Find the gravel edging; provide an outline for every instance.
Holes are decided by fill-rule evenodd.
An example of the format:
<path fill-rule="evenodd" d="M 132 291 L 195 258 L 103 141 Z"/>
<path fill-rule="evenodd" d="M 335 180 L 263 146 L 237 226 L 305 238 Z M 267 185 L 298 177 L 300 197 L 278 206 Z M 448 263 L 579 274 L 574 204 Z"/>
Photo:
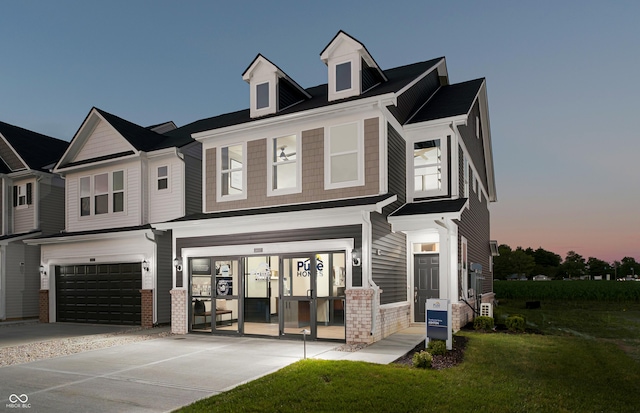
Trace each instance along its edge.
<path fill-rule="evenodd" d="M 142 329 L 135 329 L 122 332 L 102 334 L 50 340 L 9 347 L 0 348 L 0 367 L 14 365 L 62 356 L 70 355 L 87 351 L 106 348 L 169 336 L 172 334 L 168 331 L 154 331 L 150 328 L 148 333 L 139 333 Z M 129 334 L 133 332 L 139 332 L 135 334 Z"/>

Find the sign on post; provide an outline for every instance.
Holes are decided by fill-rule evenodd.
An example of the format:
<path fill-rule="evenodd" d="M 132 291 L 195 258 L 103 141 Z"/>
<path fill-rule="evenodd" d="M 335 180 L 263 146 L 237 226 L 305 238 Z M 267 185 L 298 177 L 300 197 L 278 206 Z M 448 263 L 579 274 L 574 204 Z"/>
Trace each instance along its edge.
<path fill-rule="evenodd" d="M 451 305 L 448 299 L 426 299 L 426 344 L 428 345 L 430 339 L 441 340 L 446 341 L 446 347 L 448 350 L 452 350 L 452 316 Z"/>

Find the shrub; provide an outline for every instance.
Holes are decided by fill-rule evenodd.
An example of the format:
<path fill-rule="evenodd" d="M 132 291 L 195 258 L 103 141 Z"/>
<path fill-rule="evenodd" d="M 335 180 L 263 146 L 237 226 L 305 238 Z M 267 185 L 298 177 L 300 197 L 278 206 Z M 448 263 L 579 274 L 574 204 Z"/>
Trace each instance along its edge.
<path fill-rule="evenodd" d="M 505 324 L 509 331 L 514 332 L 524 332 L 525 330 L 525 318 L 519 315 L 513 315 L 506 318 Z"/>
<path fill-rule="evenodd" d="M 446 347 L 446 342 L 441 340 L 430 340 L 427 347 L 427 351 L 433 355 L 445 355 L 447 350 Z"/>
<path fill-rule="evenodd" d="M 494 326 L 494 321 L 492 317 L 484 316 L 479 316 L 475 318 L 474 323 L 474 329 L 476 330 L 489 331 L 493 330 Z"/>
<path fill-rule="evenodd" d="M 419 351 L 421 352 L 414 353 L 412 361 L 413 361 L 413 363 L 414 367 L 421 368 L 430 368 L 432 363 L 432 354 L 426 351 Z"/>

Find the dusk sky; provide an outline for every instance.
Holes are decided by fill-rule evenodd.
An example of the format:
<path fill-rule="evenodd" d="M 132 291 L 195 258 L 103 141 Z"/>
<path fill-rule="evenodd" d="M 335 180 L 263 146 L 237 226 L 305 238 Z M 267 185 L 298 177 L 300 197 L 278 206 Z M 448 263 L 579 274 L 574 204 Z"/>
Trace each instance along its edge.
<path fill-rule="evenodd" d="M 4 1 L 0 5 L 0 120 L 61 139 L 70 140 L 93 105 L 145 127 L 172 119 L 178 126 L 204 118 L 249 107 L 249 87 L 240 76 L 259 52 L 276 64 L 304 88 L 327 82 L 327 71 L 318 54 L 341 28 L 364 44 L 383 70 L 445 55 L 452 84 L 485 76 L 487 82 L 498 200 L 492 207 L 492 238 L 515 247 L 542 247 L 564 256 L 570 250 L 609 261 L 631 256 L 640 259 L 640 134 L 636 125 L 640 110 L 640 1 L 394 1 L 390 2 L 354 1 L 244 1 L 240 2 L 188 1 Z"/>

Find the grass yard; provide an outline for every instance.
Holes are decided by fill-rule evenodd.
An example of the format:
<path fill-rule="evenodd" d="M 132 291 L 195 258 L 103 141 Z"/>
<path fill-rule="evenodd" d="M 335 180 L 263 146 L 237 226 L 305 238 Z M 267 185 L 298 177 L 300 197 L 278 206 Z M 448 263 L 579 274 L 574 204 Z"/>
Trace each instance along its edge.
<path fill-rule="evenodd" d="M 525 314 L 529 327 L 544 334 L 512 334 L 463 332 L 469 338 L 464 362 L 456 367 L 439 371 L 423 370 L 395 365 L 376 365 L 358 362 L 309 360 L 301 361 L 268 376 L 183 408 L 181 412 L 449 412 L 636 412 L 640 403 L 640 361 L 637 350 L 640 345 L 640 304 L 602 304 L 542 302 L 542 309 L 524 310 L 524 301 L 509 300 L 496 308 L 497 319 L 508 313 Z"/>

